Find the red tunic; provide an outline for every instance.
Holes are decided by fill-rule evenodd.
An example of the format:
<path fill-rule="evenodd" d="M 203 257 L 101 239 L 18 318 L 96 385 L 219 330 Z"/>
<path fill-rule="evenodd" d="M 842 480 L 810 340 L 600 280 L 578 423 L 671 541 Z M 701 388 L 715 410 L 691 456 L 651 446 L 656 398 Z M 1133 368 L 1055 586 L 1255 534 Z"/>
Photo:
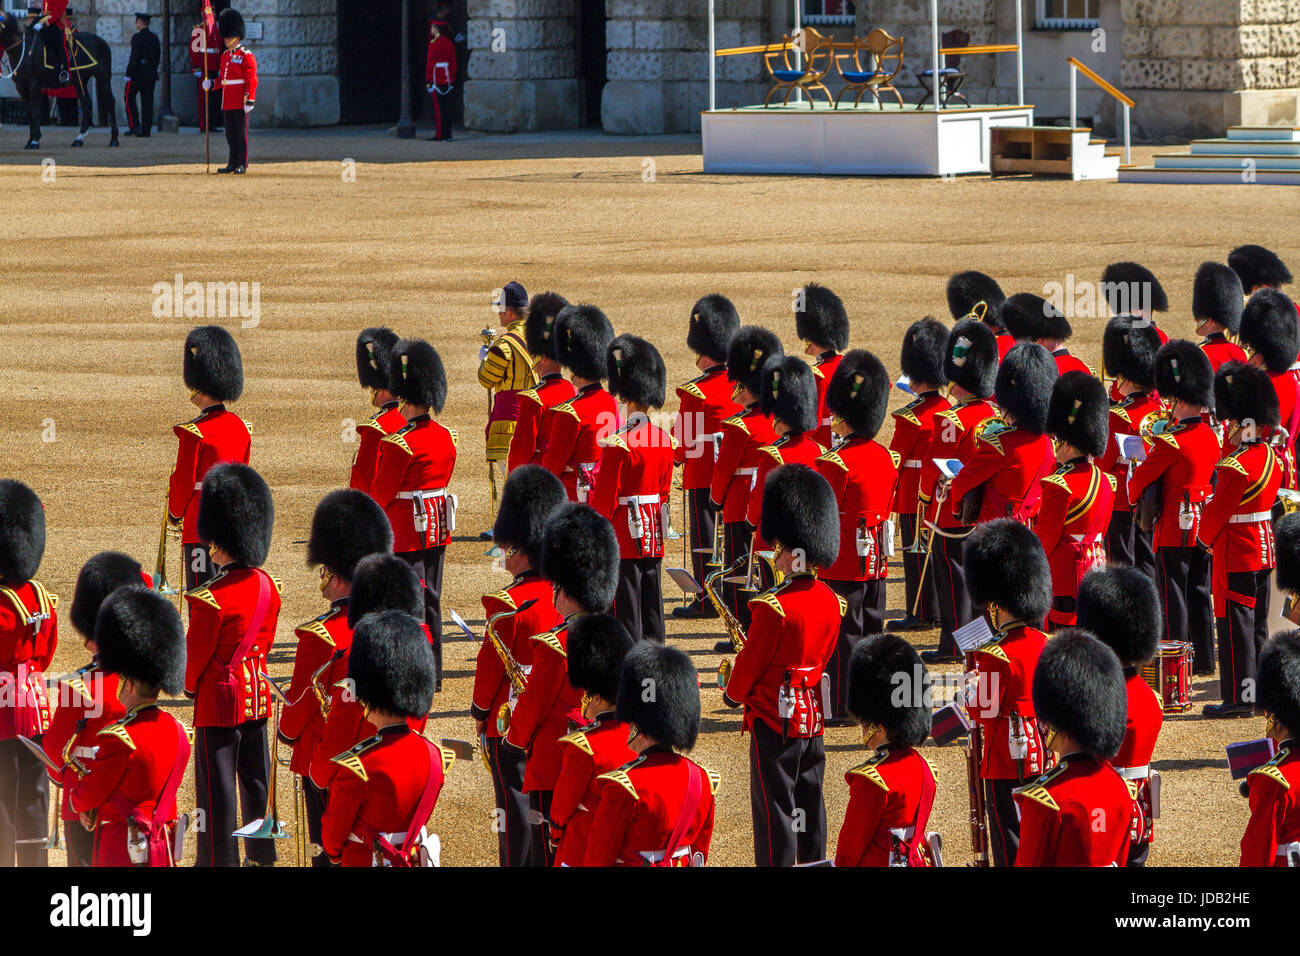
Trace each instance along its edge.
<path fill-rule="evenodd" d="M 1125 866 L 1128 856 L 1132 822 L 1135 806 L 1130 788 L 1109 763 L 1081 753 L 1075 753 L 1062 758 L 1057 766 L 1014 793 L 1020 812 L 1020 842 L 1015 863 L 1017 867 L 1090 867 Z"/>
<path fill-rule="evenodd" d="M 1215 332 L 1208 336 L 1198 345 L 1210 361 L 1215 373 L 1226 362 L 1232 361 L 1247 362 L 1247 357 L 1243 349 L 1238 345 L 1228 340 L 1224 332 Z"/>
<path fill-rule="evenodd" d="M 44 733 L 50 726 L 51 715 L 43 673 L 52 660 L 57 644 L 57 617 L 54 597 L 39 582 L 32 580 L 13 586 L 0 586 L 0 740 L 8 740 L 20 735 L 34 737 Z"/>
<path fill-rule="evenodd" d="M 1108 424 L 1110 439 L 1105 452 L 1097 462 L 1098 467 L 1111 476 L 1114 484 L 1113 512 L 1127 512 L 1131 510 L 1127 488 L 1129 465 L 1128 460 L 1121 460 L 1118 447 L 1114 439 L 1118 435 L 1138 435 L 1142 421 L 1147 415 L 1162 409 L 1163 405 L 1149 394 L 1142 392 L 1135 392 L 1122 397 L 1110 407 Z"/>
<path fill-rule="evenodd" d="M 825 397 L 830 381 L 843 358 L 839 352 L 829 351 L 820 355 L 813 367 L 817 390 L 817 403 L 818 427 L 811 437 L 824 448 L 829 448 L 835 440 L 831 425 L 833 414 L 826 408 Z"/>
<path fill-rule="evenodd" d="M 746 509 L 745 520 L 753 528 L 759 528 L 761 521 L 763 492 L 767 477 L 772 470 L 784 464 L 803 464 L 811 467 L 826 450 L 825 446 L 814 441 L 805 434 L 787 432 L 772 443 L 759 448 L 758 463 L 753 487 L 750 492 Z M 754 538 L 754 550 L 766 550 L 769 546 L 759 535 Z"/>
<path fill-rule="evenodd" d="M 1025 781 L 1042 772 L 1046 765 L 1046 753 L 1036 720 L 1032 694 L 1033 673 L 1046 642 L 1046 635 L 1039 629 L 1018 620 L 1006 624 L 1003 635 L 978 648 L 973 655 L 978 680 L 976 688 L 977 700 L 968 704 L 968 714 L 984 728 L 981 779 Z M 1012 756 L 1012 733 L 1025 739 L 1023 757 Z"/>
<path fill-rule="evenodd" d="M 496 634 L 518 663 L 527 671 L 532 667 L 535 644 L 530 639 L 533 635 L 548 632 L 562 622 L 554 606 L 551 585 L 532 569 L 520 573 L 506 589 L 482 596 L 482 602 L 486 618 L 517 608 L 530 600 L 537 602 L 525 611 L 502 618 L 495 626 Z M 495 718 L 501 706 L 511 700 L 511 686 L 499 654 L 485 636 L 478 651 L 470 712 L 473 717 L 486 721 L 486 734 L 490 737 L 501 737 Z"/>
<path fill-rule="evenodd" d="M 346 677 L 347 662 L 346 655 L 352 640 L 352 630 L 347 621 L 348 598 L 343 598 L 334 602 L 326 613 L 295 628 L 297 647 L 287 705 L 283 707 L 277 730 L 283 740 L 292 744 L 291 772 L 305 776 L 309 773 L 312 757 L 324 731 L 325 718 L 313 681 L 313 676 L 322 671 L 314 683 L 328 696 L 333 686 Z"/>
<path fill-rule="evenodd" d="M 172 427 L 179 440 L 177 461 L 169 480 L 168 513 L 174 519 L 183 519 L 182 544 L 200 544 L 197 527 L 197 520 L 202 480 L 213 465 L 226 462 L 249 463 L 251 441 L 248 423 L 218 404 L 206 408 L 194 420 Z"/>
<path fill-rule="evenodd" d="M 381 440 L 376 474 L 370 490 L 371 495 L 384 508 L 394 532 L 394 552 L 409 552 L 449 544 L 454 526 L 454 503 L 447 490 L 457 458 L 457 434 L 425 414 L 412 419 L 402 428 Z M 412 497 L 415 492 L 423 492 L 422 498 Z"/>
<path fill-rule="evenodd" d="M 934 501 L 935 490 L 941 475 L 934 461 L 953 459 L 968 463 L 974 455 L 976 435 L 984 423 L 994 416 L 995 410 L 989 402 L 971 397 L 961 400 L 957 405 L 936 413 L 932 443 L 922 462 L 919 498 L 926 508 L 926 519 L 945 529 L 959 527 L 958 518 L 951 508 L 938 506 Z"/>
<path fill-rule="evenodd" d="M 851 792 L 843 824 L 837 839 L 835 862 L 836 867 L 889 866 L 896 833 L 890 832 L 912 830 L 912 836 L 903 838 L 923 845 L 930 812 L 922 804 L 932 802 L 936 787 L 936 774 L 928 761 L 915 748 L 886 745 L 880 748 L 864 763 L 844 774 Z"/>
<path fill-rule="evenodd" d="M 721 422 L 722 438 L 710 485 L 710 498 L 713 504 L 722 507 L 721 518 L 725 524 L 745 521 L 750 494 L 755 488 L 760 455 L 759 449 L 774 442 L 776 437 L 770 416 L 763 415 L 756 402 L 737 415 Z"/>
<path fill-rule="evenodd" d="M 221 92 L 221 109 L 226 110 L 242 110 L 246 104 L 254 104 L 258 84 L 257 67 L 253 54 L 246 47 L 238 46 L 233 49 L 226 49 L 221 55 L 220 72 L 216 85 Z"/>
<path fill-rule="evenodd" d="M 1153 839 L 1153 812 L 1150 785 L 1150 764 L 1163 721 L 1163 706 L 1161 700 L 1141 676 L 1137 668 L 1125 668 L 1127 697 L 1126 730 L 1120 749 L 1112 762 L 1118 772 L 1132 783 L 1136 792 L 1142 819 L 1141 833 L 1135 838 L 1135 842 L 1150 843 Z"/>
<path fill-rule="evenodd" d="M 620 768 L 637 759 L 637 754 L 627 746 L 630 724 L 615 721 L 612 711 L 597 716 L 592 725 L 561 738 L 562 764 L 554 790 L 550 814 L 552 840 L 558 844 L 555 859 L 555 866 L 581 866 L 584 862 L 593 820 L 600 804 L 602 786 L 597 778 Z"/>
<path fill-rule="evenodd" d="M 274 642 L 281 601 L 281 583 L 260 569 L 251 569 L 233 564 L 225 566 L 206 586 L 186 593 L 190 613 L 187 640 L 185 692 L 195 698 L 194 727 L 229 726 L 269 716 L 269 696 L 264 682 L 267 675 L 267 657 Z M 269 605 L 253 642 L 236 667 L 239 689 L 234 716 L 222 710 L 218 698 L 220 681 L 252 622 L 258 600 L 260 577 L 270 580 Z"/>
<path fill-rule="evenodd" d="M 621 559 L 658 558 L 664 555 L 665 514 L 671 498 L 674 448 L 671 437 L 642 414 L 633 414 L 620 431 L 605 439 L 590 500 L 591 507 L 610 521 L 616 534 Z"/>
<path fill-rule="evenodd" d="M 584 861 L 585 866 L 645 866 L 662 859 L 682 813 L 691 774 L 699 775 L 699 799 L 669 865 L 690 865 L 695 858 L 707 861 L 714 823 L 714 800 L 719 780 L 718 775 L 665 748 L 654 746 L 646 750 L 635 760 L 619 769 L 599 776 L 601 799 L 593 820 Z"/>
<path fill-rule="evenodd" d="M 887 576 L 888 565 L 884 524 L 889 515 L 899 477 L 899 458 L 897 452 L 887 449 L 876 441 L 859 437 L 851 437 L 817 459 L 814 466 L 827 480 L 835 494 L 840 522 L 840 547 L 833 565 L 819 570 L 819 577 L 826 580 L 847 581 L 878 580 Z M 859 554 L 859 537 L 865 539 L 866 554 Z"/>
<path fill-rule="evenodd" d="M 1008 332 L 1005 331 L 996 333 L 996 343 L 998 351 L 998 359 L 999 363 L 1004 359 L 1006 355 L 1017 343 L 1016 339 Z"/>
<path fill-rule="evenodd" d="M 398 403 L 394 401 L 383 405 L 365 422 L 357 426 L 358 448 L 351 471 L 349 487 L 369 494 L 376 473 L 381 440 L 404 427 L 407 421 L 398 408 Z"/>
<path fill-rule="evenodd" d="M 725 373 L 725 364 L 711 367 L 695 379 L 677 388 L 680 404 L 673 428 L 673 436 L 676 442 L 674 462 L 683 466 L 682 488 L 689 490 L 708 488 L 711 483 L 724 420 L 741 412 L 740 406 L 732 399 L 733 387 Z"/>
<path fill-rule="evenodd" d="M 534 388 L 518 391 L 519 411 L 508 454 L 507 463 L 508 472 L 527 463 L 540 464 L 552 429 L 555 407 L 568 401 L 576 395 L 575 387 L 557 371 L 543 376 Z"/>
<path fill-rule="evenodd" d="M 570 501 L 586 502 L 590 489 L 589 477 L 593 478 L 602 453 L 601 442 L 620 428 L 617 402 L 598 382 L 585 385 L 571 400 L 556 406 L 549 424 L 549 437 L 540 463 L 563 481 Z"/>
<path fill-rule="evenodd" d="M 1283 742 L 1272 759 L 1247 776 L 1250 817 L 1242 839 L 1240 865 L 1244 867 L 1287 867 L 1288 859 L 1277 851 L 1290 845 L 1292 853 L 1300 853 L 1300 804 L 1300 741 L 1293 737 Z"/>
<path fill-rule="evenodd" d="M 937 390 L 921 394 L 909 404 L 893 413 L 894 431 L 889 448 L 898 455 L 900 472 L 895 498 L 891 510 L 900 515 L 915 515 L 918 510 L 918 495 L 923 467 L 929 458 L 935 430 L 936 414 L 951 408 L 950 403 Z"/>
<path fill-rule="evenodd" d="M 1289 437 L 1285 449 L 1286 475 L 1284 479 L 1284 487 L 1294 489 L 1297 485 L 1297 478 L 1295 454 L 1295 445 L 1300 426 L 1300 380 L 1297 379 L 1296 370 L 1292 369 L 1278 374 L 1268 373 L 1279 399 L 1280 423 L 1287 431 Z"/>
<path fill-rule="evenodd" d="M 60 701 L 41 743 L 46 754 L 57 764 L 65 765 L 65 751 L 86 767 L 90 767 L 95 758 L 99 731 L 124 715 L 127 710 L 118 698 L 119 676 L 102 671 L 93 663 L 60 680 Z M 70 795 L 77 774 L 65 767 L 62 772 L 49 771 L 50 780 L 62 787 L 61 817 L 65 820 L 77 820 L 79 814 L 70 807 Z"/>
<path fill-rule="evenodd" d="M 429 42 L 426 58 L 425 83 L 443 87 L 448 87 L 455 83 L 457 68 L 456 52 L 453 40 L 445 34 L 441 34 Z"/>
<path fill-rule="evenodd" d="M 1147 458 L 1134 471 L 1128 485 L 1130 505 L 1136 505 L 1146 487 L 1160 481 L 1161 510 L 1154 529 L 1153 543 L 1155 547 L 1189 547 L 1196 541 L 1202 506 L 1211 489 L 1210 483 L 1220 455 L 1219 441 L 1214 432 L 1200 417 L 1183 419 L 1157 436 Z M 1186 531 L 1179 528 L 1179 511 L 1184 504 L 1189 505 L 1194 516 L 1192 527 Z"/>
<path fill-rule="evenodd" d="M 1042 505 L 1033 529 L 1042 543 L 1050 565 L 1054 597 L 1076 598 L 1083 578 L 1092 568 L 1106 559 L 1105 533 L 1112 513 L 1114 492 L 1111 477 L 1086 458 L 1078 458 L 1063 464 L 1042 480 Z M 1048 618 L 1061 627 L 1075 624 L 1075 615 L 1052 609 Z"/>
<path fill-rule="evenodd" d="M 525 792 L 553 790 L 560 771 L 561 757 L 559 740 L 568 730 L 568 713 L 580 704 L 581 693 L 570 685 L 567 673 L 567 637 L 568 623 L 567 619 L 550 631 L 532 635 L 530 639 L 533 643 L 533 663 L 525 691 L 518 699 L 505 739 L 506 743 L 528 753 L 523 788 Z"/>
<path fill-rule="evenodd" d="M 1053 447 L 1049 438 L 1012 425 L 1001 428 L 987 427 L 975 433 L 974 452 L 952 483 L 948 508 L 954 521 L 960 513 L 961 503 L 966 494 L 983 486 L 982 499 L 976 522 L 980 523 L 1003 517 L 1012 517 L 1023 522 L 1037 515 L 1041 499 L 1042 481 L 1056 465 Z"/>
<path fill-rule="evenodd" d="M 1057 366 L 1059 376 L 1071 371 L 1082 371 L 1091 376 L 1095 376 L 1093 369 L 1083 361 L 1069 353 L 1068 349 L 1061 347 L 1052 352 L 1052 356 Z"/>
<path fill-rule="evenodd" d="M 1216 617 L 1225 617 L 1228 599 L 1253 607 L 1254 595 L 1239 595 L 1228 592 L 1228 573 L 1267 570 L 1275 566 L 1273 531 L 1271 509 L 1284 478 L 1285 463 L 1272 446 L 1261 438 L 1241 445 L 1219 462 L 1215 470 L 1214 494 L 1204 508 L 1198 532 L 1199 541 L 1213 550 L 1213 588 Z"/>

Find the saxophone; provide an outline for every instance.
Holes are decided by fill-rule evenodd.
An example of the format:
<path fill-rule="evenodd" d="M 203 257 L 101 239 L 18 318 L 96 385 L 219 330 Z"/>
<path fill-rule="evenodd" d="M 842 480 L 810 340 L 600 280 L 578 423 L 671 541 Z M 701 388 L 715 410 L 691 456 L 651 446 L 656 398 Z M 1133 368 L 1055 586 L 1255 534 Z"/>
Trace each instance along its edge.
<path fill-rule="evenodd" d="M 739 652 L 745 644 L 746 636 L 739 620 L 719 597 L 716 591 L 716 583 L 730 572 L 739 569 L 740 564 L 747 560 L 747 556 L 741 556 L 728 568 L 721 568 L 706 576 L 703 584 L 705 592 L 721 618 L 736 651 Z M 719 688 L 725 688 L 732 669 L 731 659 L 724 659 L 719 666 L 717 680 Z"/>
<path fill-rule="evenodd" d="M 331 696 L 324 686 L 321 680 L 327 670 L 346 653 L 346 649 L 339 649 L 322 665 L 313 672 L 310 679 L 310 686 L 317 699 L 322 720 L 327 720 L 330 712 L 330 706 Z"/>
<path fill-rule="evenodd" d="M 490 641 L 501 660 L 513 694 L 516 699 L 525 691 L 527 682 L 527 673 L 496 633 L 495 625 L 498 620 L 519 614 L 536 603 L 536 599 L 531 599 L 515 609 L 502 611 L 486 620 L 485 639 Z M 513 711 L 509 701 L 502 704 L 497 713 L 496 721 L 498 732 L 504 736 L 509 727 Z"/>

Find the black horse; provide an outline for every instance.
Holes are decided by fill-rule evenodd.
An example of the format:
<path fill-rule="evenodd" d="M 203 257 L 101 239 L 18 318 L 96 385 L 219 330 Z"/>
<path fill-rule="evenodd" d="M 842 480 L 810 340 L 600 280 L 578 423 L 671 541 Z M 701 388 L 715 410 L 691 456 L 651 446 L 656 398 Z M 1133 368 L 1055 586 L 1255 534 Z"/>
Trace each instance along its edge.
<path fill-rule="evenodd" d="M 21 28 L 19 21 L 11 14 L 0 12 L 0 44 L 3 48 L 7 67 L 6 75 L 11 76 L 27 113 L 30 136 L 25 149 L 39 148 L 41 134 L 39 112 L 45 100 L 40 90 L 60 87 L 57 67 L 62 57 L 47 49 L 47 44 L 60 43 L 57 29 L 49 25 L 41 31 Z M 91 81 L 95 84 L 102 109 L 107 115 L 111 131 L 110 147 L 120 145 L 112 86 L 111 52 L 107 43 L 96 34 L 76 30 L 71 38 L 72 62 L 69 67 L 71 82 L 79 102 L 81 122 L 79 133 L 71 144 L 74 148 L 83 146 L 92 118 Z"/>

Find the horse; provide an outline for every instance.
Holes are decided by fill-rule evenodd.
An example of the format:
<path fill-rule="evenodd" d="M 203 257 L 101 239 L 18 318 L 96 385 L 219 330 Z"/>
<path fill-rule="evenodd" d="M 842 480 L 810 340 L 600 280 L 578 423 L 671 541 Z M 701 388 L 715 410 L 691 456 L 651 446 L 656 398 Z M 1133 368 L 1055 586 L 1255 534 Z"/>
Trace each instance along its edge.
<path fill-rule="evenodd" d="M 0 11 L 0 45 L 8 70 L 3 74 L 13 80 L 26 111 L 29 124 L 29 139 L 24 148 L 39 149 L 41 132 L 39 112 L 44 100 L 41 90 L 59 88 L 58 67 L 46 49 L 47 42 L 57 42 L 57 30 L 51 25 L 40 31 L 22 28 L 17 18 L 11 14 Z M 82 147 L 92 120 L 91 80 L 95 84 L 101 106 L 107 115 L 111 130 L 110 147 L 120 146 L 114 98 L 111 85 L 112 69 L 110 48 L 102 38 L 94 33 L 74 31 L 70 44 L 73 62 L 67 66 L 79 104 L 81 123 L 79 133 L 70 145 Z"/>

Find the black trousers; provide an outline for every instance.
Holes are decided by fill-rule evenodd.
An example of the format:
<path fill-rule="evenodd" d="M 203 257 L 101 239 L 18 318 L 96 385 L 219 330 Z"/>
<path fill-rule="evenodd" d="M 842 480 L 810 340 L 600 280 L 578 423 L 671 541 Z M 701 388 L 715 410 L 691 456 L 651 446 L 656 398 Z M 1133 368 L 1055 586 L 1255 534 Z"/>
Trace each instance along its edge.
<path fill-rule="evenodd" d="M 689 570 L 702 586 L 706 572 L 705 565 L 708 561 L 715 545 L 717 515 L 708 507 L 710 489 L 706 488 L 691 489 L 686 492 L 689 517 L 689 546 L 691 550 Z M 707 596 L 701 596 L 700 603 L 707 605 L 708 600 Z M 701 549 L 709 550 L 701 554 Z"/>
<path fill-rule="evenodd" d="M 234 867 L 240 865 L 238 839 L 230 835 L 238 828 L 236 790 L 238 783 L 238 806 L 242 806 L 241 823 L 246 824 L 264 816 L 267 808 L 268 786 L 271 772 L 266 718 L 244 722 L 234 727 L 195 727 L 195 799 L 200 818 L 196 823 L 197 853 L 196 867 Z M 275 841 L 270 839 L 245 839 L 245 853 L 248 859 L 268 866 L 276 861 Z"/>
<path fill-rule="evenodd" d="M 921 572 L 925 562 L 925 553 L 910 553 L 906 549 L 914 544 L 920 530 L 915 513 L 901 513 L 899 517 L 901 529 L 902 553 L 905 588 L 905 614 L 912 615 L 915 607 L 917 617 L 926 621 L 939 620 L 937 588 L 933 565 L 925 571 L 924 579 Z M 917 591 L 921 592 L 921 603 L 917 606 Z"/>
<path fill-rule="evenodd" d="M 992 865 L 996 867 L 1010 867 L 1014 865 L 1018 849 L 1020 830 L 1020 816 L 1011 792 L 1022 784 L 1014 780 L 987 780 L 983 781 L 988 819 L 988 836 Z"/>
<path fill-rule="evenodd" d="M 748 556 L 752 542 L 753 535 L 747 522 L 741 521 L 724 523 L 724 532 L 725 560 L 729 568 L 733 566 L 739 558 Z M 742 593 L 742 584 L 723 584 L 724 603 L 730 608 L 740 622 L 742 628 L 747 631 L 751 621 L 751 615 L 747 602 L 750 595 Z M 743 576 L 747 565 L 742 561 L 730 576 Z"/>
<path fill-rule="evenodd" d="M 661 558 L 620 559 L 614 606 L 614 616 L 628 631 L 635 642 L 646 638 L 663 644 L 666 639 L 661 588 Z"/>
<path fill-rule="evenodd" d="M 312 853 L 314 847 L 321 847 L 322 820 L 328 792 L 316 786 L 308 776 L 301 776 L 301 783 L 306 815 L 309 840 L 308 854 Z M 309 866 L 327 868 L 334 866 L 327 854 L 322 851 L 309 858 Z"/>
<path fill-rule="evenodd" d="M 154 114 L 154 94 L 157 80 L 140 82 L 129 81 L 125 103 L 129 129 L 140 129 L 146 136 L 151 131 Z M 138 100 L 139 108 L 135 108 Z"/>
<path fill-rule="evenodd" d="M 228 168 L 246 167 L 248 163 L 248 140 L 247 115 L 242 108 L 222 111 L 225 134 L 229 149 Z"/>
<path fill-rule="evenodd" d="M 503 746 L 501 737 L 487 737 L 486 742 L 495 799 L 496 814 L 494 818 L 494 828 L 497 832 L 499 863 L 500 867 L 525 867 L 533 865 L 534 834 L 529 822 L 530 795 L 523 792 L 523 782 L 525 766 L 525 753 L 512 747 Z"/>
<path fill-rule="evenodd" d="M 44 846 L 49 834 L 49 780 L 44 764 L 17 739 L 0 741 L 0 867 L 43 867 L 47 865 L 48 853 Z M 34 738 L 39 744 L 41 736 Z"/>
<path fill-rule="evenodd" d="M 849 718 L 847 711 L 849 659 L 853 649 L 864 637 L 881 633 L 885 608 L 885 579 L 870 581 L 843 581 L 827 580 L 823 582 L 847 602 L 847 610 L 842 619 L 836 643 L 825 672 L 830 676 L 831 713 L 824 717 Z"/>
<path fill-rule="evenodd" d="M 555 851 L 550 845 L 549 834 L 550 811 L 553 798 L 553 790 L 533 790 L 528 795 L 530 816 L 534 818 L 530 826 L 531 848 L 529 866 L 553 867 Z"/>
<path fill-rule="evenodd" d="M 68 867 L 79 868 L 92 866 L 93 858 L 94 833 L 88 830 L 77 820 L 63 820 L 63 840 L 66 850 Z"/>
<path fill-rule="evenodd" d="M 1138 525 L 1132 512 L 1114 511 L 1111 517 L 1105 536 L 1110 564 L 1133 566 L 1146 573 L 1153 581 L 1157 580 L 1152 531 L 1143 531 Z"/>
<path fill-rule="evenodd" d="M 971 621 L 975 615 L 966 585 L 963 558 L 964 539 L 955 539 L 936 534 L 933 540 L 934 551 L 931 558 L 931 569 L 934 574 L 941 628 L 938 649 L 941 653 L 955 656 L 960 654 L 952 632 Z M 958 533 L 969 529 L 949 529 Z"/>
<path fill-rule="evenodd" d="M 1126 867 L 1140 868 L 1144 867 L 1149 854 L 1151 844 L 1149 843 L 1131 843 L 1126 863 Z"/>
<path fill-rule="evenodd" d="M 787 866 L 824 859 L 826 847 L 826 815 L 823 794 L 825 751 L 823 737 L 791 738 L 783 742 L 779 734 L 757 719 L 750 728 L 750 786 L 756 866 Z"/>
<path fill-rule="evenodd" d="M 1244 694 L 1245 689 L 1253 686 L 1256 675 L 1257 656 L 1268 636 L 1268 620 L 1270 608 L 1270 570 L 1239 572 L 1227 572 L 1228 590 L 1226 617 L 1218 619 L 1218 654 L 1221 696 L 1224 704 L 1239 704 L 1253 701 L 1253 693 L 1248 700 Z M 1234 594 L 1255 599 L 1253 608 L 1233 599 Z"/>
<path fill-rule="evenodd" d="M 182 553 L 184 564 L 184 572 L 185 588 L 186 592 L 195 590 L 203 586 L 215 576 L 215 570 L 206 545 L 198 544 L 188 544 L 183 546 Z"/>
<path fill-rule="evenodd" d="M 1165 611 L 1165 639 L 1169 641 L 1190 641 L 1193 648 L 1193 672 L 1202 675 L 1212 673 L 1214 657 L 1213 634 L 1213 604 L 1211 594 L 1211 562 L 1209 552 L 1195 547 L 1159 547 L 1156 553 L 1158 572 L 1157 584 Z"/>
<path fill-rule="evenodd" d="M 435 135 L 442 140 L 451 139 L 451 117 L 452 89 L 449 85 L 446 93 L 435 90 L 432 94 L 433 103 L 435 114 Z"/>
<path fill-rule="evenodd" d="M 424 590 L 424 619 L 432 636 L 437 678 L 436 687 L 441 690 L 443 674 L 443 650 L 441 596 L 446 547 L 440 546 L 415 551 L 399 552 L 396 556 L 407 562 L 423 582 Z"/>

